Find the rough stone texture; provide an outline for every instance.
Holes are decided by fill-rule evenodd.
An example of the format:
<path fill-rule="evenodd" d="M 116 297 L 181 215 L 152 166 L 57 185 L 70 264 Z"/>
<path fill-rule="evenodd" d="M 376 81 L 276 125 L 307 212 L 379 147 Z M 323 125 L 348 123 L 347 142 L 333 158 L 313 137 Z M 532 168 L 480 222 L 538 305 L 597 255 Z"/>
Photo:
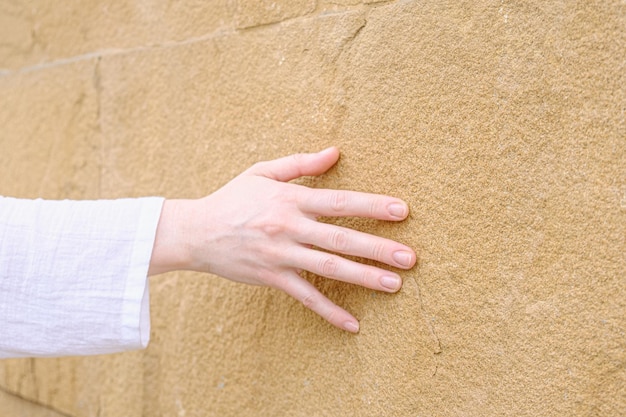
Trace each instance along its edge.
<path fill-rule="evenodd" d="M 337 144 L 344 151 L 340 164 L 324 177 L 301 181 L 311 186 L 346 188 L 397 195 L 410 202 L 411 218 L 398 226 L 349 218 L 340 223 L 403 241 L 419 250 L 419 265 L 403 275 L 406 284 L 398 295 L 387 295 L 310 276 L 323 291 L 362 320 L 362 332 L 354 337 L 334 329 L 284 294 L 193 274 L 170 274 L 152 279 L 153 338 L 148 350 L 105 357 L 1 361 L 0 387 L 71 416 L 247 415 L 334 416 L 537 416 L 626 415 L 626 102 L 623 52 L 626 48 L 626 5 L 622 2 L 438 2 L 404 1 L 366 5 L 348 0 L 335 0 L 310 9 L 307 2 L 279 2 L 283 14 L 270 12 L 265 3 L 228 5 L 233 20 L 214 25 L 192 20 L 185 29 L 130 36 L 145 29 L 138 20 L 110 21 L 108 30 L 120 34 L 94 42 L 58 37 L 55 56 L 39 54 L 34 68 L 32 51 L 0 55 L 0 68 L 14 68 L 0 76 L 0 190 L 7 195 L 84 198 L 160 194 L 172 197 L 205 195 L 256 161 Z M 0 2 L 0 29 L 13 46 L 28 40 L 29 26 L 10 18 L 12 5 Z M 100 6 L 83 1 L 83 26 L 97 30 L 100 20 L 87 12 Z M 187 9 L 163 11 L 164 21 L 177 21 Z M 72 23 L 54 26 L 56 33 L 72 33 Z M 53 17 L 38 15 L 33 22 L 42 27 Z M 12 406 L 0 396 L 0 415 Z M 149 16 L 160 10 L 158 5 L 145 4 Z"/>
<path fill-rule="evenodd" d="M 276 1 L 272 0 L 246 1 L 240 0 L 237 3 L 237 12 L 236 17 L 237 27 L 244 28 L 282 21 L 290 18 L 307 14 L 313 11 L 316 6 L 316 0 L 293 0 L 289 1 L 285 0 Z"/>
<path fill-rule="evenodd" d="M 12 69 L 70 58 L 79 55 L 115 52 L 120 49 L 151 47 L 186 41 L 213 33 L 217 30 L 227 30 L 232 27 L 235 9 L 234 0 L 188 0 L 184 1 L 146 0 L 120 0 L 113 2 L 102 0 L 64 0 L 59 2 L 34 0 L 15 2 L 3 0 L 0 4 L 0 71 L 4 68 Z"/>
<path fill-rule="evenodd" d="M 0 415 L 8 417 L 67 417 L 67 416 L 45 407 L 20 398 L 0 390 Z"/>
<path fill-rule="evenodd" d="M 101 158 L 98 122 L 99 102 L 95 76 L 95 60 L 87 60 L 46 70 L 0 77 L 0 148 L 0 177 L 2 181 L 2 194 L 22 197 L 65 198 L 98 198 Z"/>

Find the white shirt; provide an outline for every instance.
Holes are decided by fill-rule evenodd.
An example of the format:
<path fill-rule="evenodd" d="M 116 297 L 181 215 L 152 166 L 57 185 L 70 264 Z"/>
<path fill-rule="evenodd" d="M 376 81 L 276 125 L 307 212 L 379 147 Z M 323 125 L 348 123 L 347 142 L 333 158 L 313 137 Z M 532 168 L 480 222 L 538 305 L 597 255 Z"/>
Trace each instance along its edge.
<path fill-rule="evenodd" d="M 149 341 L 150 327 L 147 273 L 163 201 L 160 197 L 114 200 L 86 201 L 68 201 L 24 200 L 0 197 L 0 358 L 104 354 L 145 347 Z"/>

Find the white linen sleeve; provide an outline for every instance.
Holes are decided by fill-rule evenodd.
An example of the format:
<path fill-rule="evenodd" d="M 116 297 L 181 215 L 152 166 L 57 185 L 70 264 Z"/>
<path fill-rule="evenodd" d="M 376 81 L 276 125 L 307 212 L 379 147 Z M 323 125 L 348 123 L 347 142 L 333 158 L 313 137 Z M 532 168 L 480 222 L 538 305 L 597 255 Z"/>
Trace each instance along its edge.
<path fill-rule="evenodd" d="M 158 223 L 164 199 L 159 197 L 114 200 L 76 201 L 26 200 L 0 197 L 0 358 L 17 357 L 36 357 L 105 354 L 146 347 L 149 341 L 150 327 L 148 285 L 147 274 Z"/>

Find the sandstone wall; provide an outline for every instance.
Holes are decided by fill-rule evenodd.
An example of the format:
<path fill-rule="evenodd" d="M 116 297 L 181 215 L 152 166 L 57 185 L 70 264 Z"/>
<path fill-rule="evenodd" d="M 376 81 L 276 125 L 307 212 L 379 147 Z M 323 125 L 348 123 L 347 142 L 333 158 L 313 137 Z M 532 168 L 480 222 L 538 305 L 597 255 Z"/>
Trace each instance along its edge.
<path fill-rule="evenodd" d="M 99 357 L 0 361 L 0 415 L 14 416 L 20 406 L 28 416 L 493 416 L 626 416 L 626 4 L 622 1 L 431 1 L 286 0 L 266 1 L 62 0 L 0 1 L 0 194 L 31 198 L 109 198 L 146 195 L 197 197 L 209 193 L 256 161 L 338 144 L 343 153 L 339 165 L 325 176 L 305 181 L 308 185 L 385 193 L 407 199 L 413 212 L 406 222 L 394 225 L 348 218 L 340 223 L 403 241 L 418 250 L 419 265 L 403 275 L 405 288 L 395 296 L 310 277 L 327 294 L 362 320 L 360 335 L 339 332 L 281 292 L 229 283 L 218 278 L 182 273 L 151 278 L 152 342 L 146 351 Z"/>

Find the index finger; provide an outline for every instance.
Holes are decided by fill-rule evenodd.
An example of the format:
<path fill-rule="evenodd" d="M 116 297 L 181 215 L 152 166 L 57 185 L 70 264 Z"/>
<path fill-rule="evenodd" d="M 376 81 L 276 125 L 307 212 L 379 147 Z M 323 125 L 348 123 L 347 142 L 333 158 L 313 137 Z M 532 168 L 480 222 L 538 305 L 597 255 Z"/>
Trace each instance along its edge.
<path fill-rule="evenodd" d="M 334 217 L 341 217 L 352 216 L 394 221 L 404 220 L 408 216 L 409 212 L 407 204 L 402 200 L 389 196 L 352 191 L 320 189 L 314 189 L 303 187 L 300 191 L 298 197 L 298 207 L 304 212 L 315 216 Z"/>

